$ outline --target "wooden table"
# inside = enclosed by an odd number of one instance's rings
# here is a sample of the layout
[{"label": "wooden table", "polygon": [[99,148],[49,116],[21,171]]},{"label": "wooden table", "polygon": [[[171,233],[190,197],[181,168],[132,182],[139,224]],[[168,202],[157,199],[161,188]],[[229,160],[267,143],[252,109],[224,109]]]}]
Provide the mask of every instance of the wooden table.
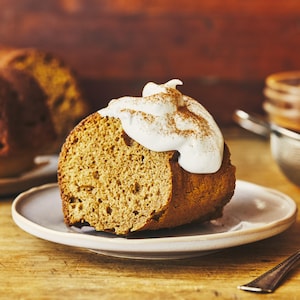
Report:
[{"label": "wooden table", "polygon": [[[289,275],[284,284],[271,295],[255,294],[243,291],[237,289],[237,285],[246,283],[275,265],[300,248],[300,217],[287,231],[269,239],[242,246],[224,250],[207,256],[179,260],[149,261],[123,259],[104,256],[80,249],[53,243],[37,238],[26,233],[15,225],[11,217],[11,207],[12,199],[0,199],[0,298],[7,299],[82,299],[222,299],[284,299],[288,296],[290,300],[300,298],[300,269],[296,269]],[[239,130],[237,134],[225,133],[229,145],[232,153],[232,161],[236,165],[238,178],[276,189],[287,194],[300,204],[300,189],[288,182],[271,159],[268,142]]]}]

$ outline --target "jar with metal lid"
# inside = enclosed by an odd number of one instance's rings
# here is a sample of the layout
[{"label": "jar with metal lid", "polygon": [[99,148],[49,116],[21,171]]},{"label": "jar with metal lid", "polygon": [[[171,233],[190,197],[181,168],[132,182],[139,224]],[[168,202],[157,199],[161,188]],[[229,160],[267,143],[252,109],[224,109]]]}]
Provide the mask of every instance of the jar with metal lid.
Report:
[{"label": "jar with metal lid", "polygon": [[300,132],[300,71],[290,71],[288,72],[284,72],[272,74],[266,78],[264,91],[263,91],[266,98],[263,104],[263,108],[267,113],[271,122],[283,127],[299,132]]}]

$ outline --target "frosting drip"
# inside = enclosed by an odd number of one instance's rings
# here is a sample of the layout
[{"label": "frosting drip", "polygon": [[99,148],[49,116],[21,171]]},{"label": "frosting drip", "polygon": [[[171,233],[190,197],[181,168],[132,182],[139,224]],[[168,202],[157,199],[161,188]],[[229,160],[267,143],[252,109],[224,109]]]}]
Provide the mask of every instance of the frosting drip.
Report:
[{"label": "frosting drip", "polygon": [[146,84],[142,93],[142,97],[122,97],[118,99],[111,100],[108,106],[98,111],[101,116],[115,117],[121,120],[122,126],[127,135],[145,147],[153,151],[171,151],[177,150],[179,154],[178,162],[182,168],[191,173],[214,173],[220,168],[223,158],[224,140],[220,130],[213,118],[205,108],[198,102],[192,98],[181,94],[175,87],[184,83],[177,79],[173,79],[164,84],[160,85],[151,82]]}]

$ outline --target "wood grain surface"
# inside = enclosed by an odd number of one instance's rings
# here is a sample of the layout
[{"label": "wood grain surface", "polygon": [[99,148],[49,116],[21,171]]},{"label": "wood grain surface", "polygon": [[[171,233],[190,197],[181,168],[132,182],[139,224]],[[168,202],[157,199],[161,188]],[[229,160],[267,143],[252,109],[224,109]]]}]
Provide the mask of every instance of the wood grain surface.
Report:
[{"label": "wood grain surface", "polygon": [[[287,294],[290,299],[298,299],[300,294],[300,275],[299,268],[290,273],[284,283],[272,295],[254,294],[238,290],[236,286],[248,282],[275,265],[300,248],[300,218],[298,214],[297,221],[286,231],[274,237],[247,245],[228,249],[205,256],[187,259],[151,261],[120,259],[97,254],[81,249],[53,243],[31,236],[15,225],[11,217],[11,205],[13,198],[0,199],[0,299],[138,299],[251,299],[286,299]],[[252,136],[229,131],[225,136],[232,153],[232,161],[236,165],[238,178],[276,189],[287,194],[300,204],[300,189],[288,182],[280,172],[270,156],[269,146],[266,141]]]}]

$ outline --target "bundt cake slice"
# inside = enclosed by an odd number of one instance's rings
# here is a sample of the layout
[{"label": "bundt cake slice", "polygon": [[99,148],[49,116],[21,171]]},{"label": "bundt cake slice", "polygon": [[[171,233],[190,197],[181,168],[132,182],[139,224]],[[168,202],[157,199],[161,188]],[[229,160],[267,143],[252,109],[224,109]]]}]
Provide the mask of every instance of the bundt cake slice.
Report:
[{"label": "bundt cake slice", "polygon": [[158,152],[149,150],[129,137],[124,131],[119,118],[103,117],[98,113],[94,113],[86,118],[71,132],[62,148],[59,160],[58,178],[63,206],[63,210],[66,224],[71,225],[89,224],[97,230],[112,232],[119,235],[125,235],[138,230],[153,230],[163,228],[170,228],[198,220],[205,221],[221,216],[223,207],[233,195],[235,184],[235,167],[231,165],[229,149],[225,145],[222,165],[217,172],[210,174],[195,174],[184,170],[178,163],[178,151],[172,151]]},{"label": "bundt cake slice", "polygon": [[79,123],[69,135],[61,150],[58,167],[58,180],[66,225],[88,224],[97,230],[112,232],[118,235],[126,235],[136,231],[170,228],[198,221],[204,222],[220,217],[224,206],[232,197],[235,187],[235,167],[231,164],[229,150],[225,143],[221,132],[211,115],[199,102],[181,93],[175,87],[183,82],[175,78],[160,86],[152,82],[146,84],[140,97],[123,97],[111,100],[108,106],[89,116]]}]

